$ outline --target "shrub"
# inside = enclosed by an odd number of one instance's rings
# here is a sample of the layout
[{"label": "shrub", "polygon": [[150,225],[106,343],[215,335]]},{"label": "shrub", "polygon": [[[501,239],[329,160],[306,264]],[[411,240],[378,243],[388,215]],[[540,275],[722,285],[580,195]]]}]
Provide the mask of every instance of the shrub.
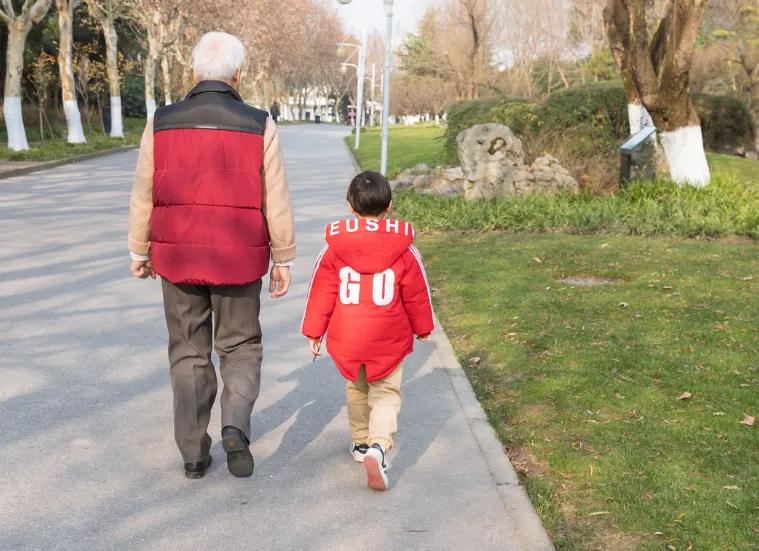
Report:
[{"label": "shrub", "polygon": [[508,125],[523,140],[529,161],[546,152],[553,155],[589,190],[597,193],[615,190],[617,186],[616,167],[617,162],[616,148],[620,139],[627,135],[627,113],[624,92],[617,83],[602,83],[563,90],[555,93],[539,103],[511,103],[498,106],[491,111],[492,120]]},{"label": "shrub", "polygon": [[737,148],[743,146],[750,146],[754,140],[754,129],[751,115],[747,107],[740,99],[729,96],[720,96],[704,94],[693,94],[692,98],[700,118],[705,147],[710,150],[719,152],[734,153]]},{"label": "shrub", "polygon": [[122,81],[122,88],[121,92],[122,104],[122,110],[124,117],[144,118],[146,115],[146,111],[144,87],[144,80],[142,76],[131,74],[126,74]]},{"label": "shrub", "polygon": [[540,115],[545,125],[555,128],[570,128],[578,124],[591,124],[618,138],[626,137],[628,133],[627,101],[622,86],[614,82],[607,82],[560,90],[549,96],[540,104]]}]

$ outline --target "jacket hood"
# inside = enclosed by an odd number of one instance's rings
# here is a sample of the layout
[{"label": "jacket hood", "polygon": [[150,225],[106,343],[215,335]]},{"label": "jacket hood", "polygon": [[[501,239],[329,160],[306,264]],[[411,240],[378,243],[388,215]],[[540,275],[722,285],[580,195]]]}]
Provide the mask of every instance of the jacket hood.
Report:
[{"label": "jacket hood", "polygon": [[387,269],[407,251],[413,242],[414,231],[411,225],[407,222],[391,219],[367,219],[361,220],[355,219],[336,221],[326,227],[326,241],[338,258],[358,272],[364,274],[378,273]]}]

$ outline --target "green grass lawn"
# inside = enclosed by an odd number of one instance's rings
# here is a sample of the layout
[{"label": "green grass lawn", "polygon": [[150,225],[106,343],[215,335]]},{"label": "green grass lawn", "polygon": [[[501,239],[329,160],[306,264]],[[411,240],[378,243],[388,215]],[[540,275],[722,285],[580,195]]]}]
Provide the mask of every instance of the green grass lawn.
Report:
[{"label": "green grass lawn", "polygon": [[[55,126],[56,138],[40,141],[38,128],[34,127],[27,127],[27,133],[30,149],[22,152],[14,152],[4,147],[0,147],[0,160],[11,161],[48,161],[68,158],[83,154],[110,149],[139,144],[140,138],[146,122],[144,119],[125,118],[124,123],[125,138],[115,139],[103,134],[98,128],[86,134],[87,144],[68,144],[65,137],[66,133],[65,126]],[[0,133],[0,141],[7,146],[7,137],[4,127]]]},{"label": "green grass lawn", "polygon": [[[423,162],[433,166],[445,164],[445,155],[443,149],[443,128],[436,126],[396,126],[391,128],[388,151],[388,174],[392,179],[402,170]],[[357,161],[364,170],[380,171],[381,135],[380,128],[371,128],[362,132],[360,149],[354,152],[355,136],[350,136],[345,140],[351,151],[353,151]]]},{"label": "green grass lawn", "polygon": [[[560,549],[627,550],[746,550],[759,548],[759,429],[741,424],[745,415],[756,415],[759,408],[759,340],[756,332],[759,314],[759,248],[754,244],[603,236],[519,235],[492,233],[427,235],[419,239],[431,278],[438,313],[483,404],[518,469],[522,471],[530,495]],[[593,276],[610,280],[612,284],[577,288],[559,281],[563,278]]]},{"label": "green grass lawn", "polygon": [[[759,244],[748,238],[759,238],[759,162],[721,155],[708,155],[714,178],[703,191],[662,182],[637,182],[616,195],[565,194],[475,202],[426,196],[410,192],[395,194],[396,214],[415,223],[431,279],[438,313],[485,409],[523,479],[534,503],[560,550],[759,550],[759,440],[756,427],[741,423],[759,410],[759,339],[756,332],[759,316]],[[432,165],[443,163],[441,128],[394,128],[391,132],[391,175],[422,161]],[[357,157],[363,168],[377,168],[379,150],[370,133]],[[558,281],[569,277],[606,279],[608,284],[584,287]],[[665,236],[712,238],[723,236],[733,240],[677,240]]]}]

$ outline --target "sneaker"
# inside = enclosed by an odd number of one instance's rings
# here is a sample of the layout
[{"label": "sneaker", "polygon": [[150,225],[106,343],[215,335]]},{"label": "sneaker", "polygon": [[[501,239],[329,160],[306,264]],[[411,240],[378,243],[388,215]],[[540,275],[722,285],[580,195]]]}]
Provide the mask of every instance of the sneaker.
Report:
[{"label": "sneaker", "polygon": [[354,441],[350,446],[349,450],[354,460],[354,461],[362,463],[364,462],[365,455],[369,449],[369,447],[366,443],[358,444],[357,445]]},{"label": "sneaker", "polygon": [[387,467],[385,459],[385,450],[378,444],[373,444],[366,453],[363,461],[367,476],[367,483],[368,487],[376,491],[384,491],[388,488]]}]

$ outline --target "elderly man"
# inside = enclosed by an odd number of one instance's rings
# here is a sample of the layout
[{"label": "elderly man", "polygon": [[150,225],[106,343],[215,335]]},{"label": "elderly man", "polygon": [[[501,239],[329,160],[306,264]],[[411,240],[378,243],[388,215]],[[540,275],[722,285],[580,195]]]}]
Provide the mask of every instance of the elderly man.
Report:
[{"label": "elderly man", "polygon": [[222,442],[230,472],[237,477],[251,476],[255,464],[249,450],[250,416],[259,392],[262,349],[259,316],[262,279],[273,260],[269,290],[273,298],[285,296],[290,285],[290,264],[295,257],[295,238],[290,196],[276,126],[267,113],[244,104],[238,92],[245,51],[240,41],[230,34],[213,32],[204,35],[192,54],[196,85],[181,102],[158,109],[143,133],[131,200],[129,238],[132,274],[139,278],[161,276],[169,345],[170,373],[173,393],[175,439],[185,463],[185,476],[193,479],[202,478],[211,463],[208,423],[217,392],[217,381],[211,357],[213,341],[220,358],[220,372],[224,385],[221,398]]}]

